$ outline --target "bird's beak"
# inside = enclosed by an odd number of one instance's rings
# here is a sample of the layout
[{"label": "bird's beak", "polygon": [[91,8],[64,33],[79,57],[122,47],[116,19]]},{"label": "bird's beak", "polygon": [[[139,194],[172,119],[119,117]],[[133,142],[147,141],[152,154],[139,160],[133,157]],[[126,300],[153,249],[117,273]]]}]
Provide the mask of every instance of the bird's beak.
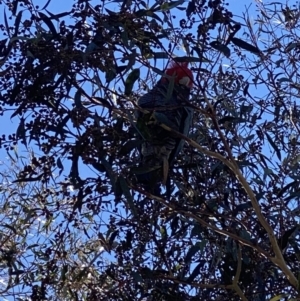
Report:
[{"label": "bird's beak", "polygon": [[190,78],[188,77],[183,77],[183,78],[179,80],[179,82],[180,84],[185,86],[188,87],[189,87],[190,83]]}]

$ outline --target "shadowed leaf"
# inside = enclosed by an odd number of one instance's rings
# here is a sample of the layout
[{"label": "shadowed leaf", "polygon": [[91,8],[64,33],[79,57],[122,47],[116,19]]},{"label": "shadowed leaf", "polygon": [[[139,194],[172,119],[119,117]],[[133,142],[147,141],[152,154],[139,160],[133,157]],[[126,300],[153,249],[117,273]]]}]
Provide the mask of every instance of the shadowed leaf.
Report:
[{"label": "shadowed leaf", "polygon": [[126,181],[123,177],[119,177],[121,187],[124,195],[126,199],[132,214],[135,216],[137,216],[137,213],[130,190]]},{"label": "shadowed leaf", "polygon": [[266,137],[270,144],[273,148],[276,153],[277,156],[280,161],[281,161],[281,155],[280,151],[277,146],[276,144],[271,137],[266,131],[265,133]]},{"label": "shadowed leaf", "polygon": [[228,58],[229,58],[231,53],[229,48],[225,45],[220,43],[221,42],[215,41],[214,41],[210,43],[210,46],[217,50],[221,52]]},{"label": "shadowed leaf", "polygon": [[257,47],[250,44],[238,38],[232,38],[231,40],[233,44],[234,44],[239,47],[256,54],[260,54],[260,50]]},{"label": "shadowed leaf", "polygon": [[217,122],[220,124],[222,124],[226,122],[239,123],[243,123],[248,122],[247,120],[242,118],[229,116],[226,116],[222,118]]},{"label": "shadowed leaf", "polygon": [[49,17],[44,14],[40,12],[39,13],[40,17],[43,21],[48,27],[54,36],[57,36],[57,32],[55,27],[51,21]]},{"label": "shadowed leaf", "polygon": [[188,19],[194,11],[195,12],[196,7],[195,2],[195,0],[190,0],[192,1],[189,1],[186,11],[186,15]]},{"label": "shadowed leaf", "polygon": [[131,94],[134,84],[139,78],[140,76],[140,69],[134,69],[128,76],[125,82],[125,95],[128,96]]}]

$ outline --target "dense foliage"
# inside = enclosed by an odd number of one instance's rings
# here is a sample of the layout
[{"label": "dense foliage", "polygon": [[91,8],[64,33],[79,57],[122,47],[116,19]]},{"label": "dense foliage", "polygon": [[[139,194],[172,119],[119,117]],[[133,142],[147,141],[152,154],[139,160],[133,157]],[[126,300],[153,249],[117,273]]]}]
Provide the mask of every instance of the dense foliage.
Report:
[{"label": "dense foliage", "polygon": [[[236,16],[227,2],[221,0],[183,1],[96,1],[78,0],[70,3],[69,11],[50,12],[51,0],[43,5],[27,1],[0,0],[2,17],[0,49],[0,99],[1,127],[0,146],[9,156],[9,162],[1,165],[1,221],[0,232],[1,286],[0,293],[3,298],[15,297],[24,300],[179,300],[299,300],[299,250],[298,222],[300,141],[299,112],[299,54],[300,44],[298,36],[300,9],[296,5],[277,2],[265,6],[260,2]],[[190,62],[195,80],[190,106],[194,108],[193,127],[184,147],[171,170],[171,197],[167,196],[163,185],[160,194],[154,195],[137,182],[132,172],[139,162],[138,144],[134,115],[138,97],[150,89],[162,75],[167,62],[170,58]],[[17,130],[9,133],[4,124],[9,118],[20,121]]]}]

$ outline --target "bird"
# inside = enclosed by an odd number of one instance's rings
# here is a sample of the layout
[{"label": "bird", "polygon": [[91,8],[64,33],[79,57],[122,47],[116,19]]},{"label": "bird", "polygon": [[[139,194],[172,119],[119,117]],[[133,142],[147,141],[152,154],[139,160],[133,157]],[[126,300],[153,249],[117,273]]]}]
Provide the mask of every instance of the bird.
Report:
[{"label": "bird", "polygon": [[167,67],[164,73],[168,76],[163,76],[149,92],[140,97],[137,102],[139,108],[136,112],[137,121],[136,126],[139,135],[142,141],[139,151],[140,155],[140,164],[138,169],[136,169],[136,177],[139,182],[149,189],[152,188],[159,182],[165,185],[169,178],[169,169],[174,163],[184,144],[184,140],[161,127],[160,124],[164,124],[186,136],[188,135],[191,126],[193,114],[193,109],[188,106],[190,94],[193,87],[193,73],[188,67],[188,62],[180,62],[172,61]]}]

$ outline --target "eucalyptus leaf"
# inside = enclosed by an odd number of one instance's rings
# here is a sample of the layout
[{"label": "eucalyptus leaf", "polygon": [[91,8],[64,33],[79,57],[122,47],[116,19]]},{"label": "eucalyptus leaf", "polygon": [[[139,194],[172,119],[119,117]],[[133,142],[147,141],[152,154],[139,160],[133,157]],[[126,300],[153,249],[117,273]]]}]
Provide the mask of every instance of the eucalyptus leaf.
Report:
[{"label": "eucalyptus leaf", "polygon": [[129,96],[131,93],[135,82],[139,79],[140,75],[140,69],[134,69],[128,76],[125,82],[125,95]]},{"label": "eucalyptus leaf", "polygon": [[225,45],[217,41],[214,41],[210,43],[210,46],[224,54],[228,59],[230,56],[230,49]]},{"label": "eucalyptus leaf", "polygon": [[235,38],[235,37],[231,39],[232,43],[241,48],[243,48],[243,49],[256,54],[260,54],[260,50],[255,46],[252,45],[238,38]]}]

